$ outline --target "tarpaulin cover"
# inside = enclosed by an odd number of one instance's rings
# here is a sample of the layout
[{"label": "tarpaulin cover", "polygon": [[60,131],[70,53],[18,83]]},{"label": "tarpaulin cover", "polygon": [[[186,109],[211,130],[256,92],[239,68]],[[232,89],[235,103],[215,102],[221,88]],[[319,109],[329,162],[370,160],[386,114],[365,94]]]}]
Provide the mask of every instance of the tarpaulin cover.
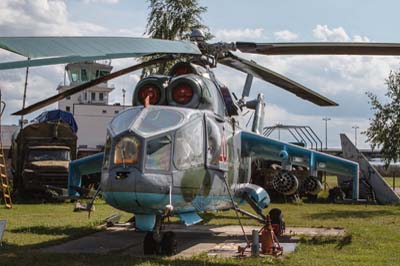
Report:
[{"label": "tarpaulin cover", "polygon": [[76,122],[72,114],[68,112],[57,109],[57,110],[46,111],[44,112],[34,119],[35,122],[40,123],[51,121],[62,121],[68,124],[73,132],[76,134],[78,130],[78,127]]}]

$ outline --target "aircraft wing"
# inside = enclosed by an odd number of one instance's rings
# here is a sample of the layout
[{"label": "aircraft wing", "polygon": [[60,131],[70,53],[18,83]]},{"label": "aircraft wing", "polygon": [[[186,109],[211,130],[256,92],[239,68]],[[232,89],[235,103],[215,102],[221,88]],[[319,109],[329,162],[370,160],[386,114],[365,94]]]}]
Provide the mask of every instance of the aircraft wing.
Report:
[{"label": "aircraft wing", "polygon": [[201,53],[197,46],[192,43],[185,41],[176,41],[156,39],[127,37],[0,37],[0,49],[4,49],[16,54],[29,58],[30,60],[0,63],[0,70],[18,68],[29,66],[37,66],[99,60],[110,59],[138,57],[155,54],[185,54],[200,55]]},{"label": "aircraft wing", "polygon": [[75,196],[79,194],[76,189],[81,187],[81,176],[91,174],[101,173],[102,169],[102,165],[104,157],[104,153],[102,152],[75,160],[69,163],[68,187],[68,192],[69,196]]},{"label": "aircraft wing", "polygon": [[[310,173],[314,173],[318,171],[325,171],[332,174],[347,176],[351,176],[353,179],[353,190],[358,194],[358,190],[359,168],[358,163],[338,157],[330,155],[320,152],[308,149],[295,145],[265,137],[261,135],[250,132],[243,131],[240,134],[242,156],[257,158],[262,158],[268,160],[278,161],[285,164],[304,166],[310,168]],[[353,194],[353,198],[359,199],[357,195]]]}]

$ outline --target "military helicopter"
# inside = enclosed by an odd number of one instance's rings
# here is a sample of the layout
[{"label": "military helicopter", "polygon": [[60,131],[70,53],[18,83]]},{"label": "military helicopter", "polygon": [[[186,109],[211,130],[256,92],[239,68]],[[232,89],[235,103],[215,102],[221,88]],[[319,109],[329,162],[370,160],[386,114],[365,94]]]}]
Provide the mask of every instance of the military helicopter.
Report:
[{"label": "military helicopter", "polygon": [[[135,214],[135,228],[148,232],[143,243],[146,255],[161,252],[168,254],[174,253],[175,235],[167,231],[161,238],[162,223],[166,217],[177,216],[188,226],[202,221],[198,212],[234,209],[263,223],[266,218],[262,211],[270,205],[269,194],[261,187],[250,183],[251,159],[261,158],[279,162],[283,169],[273,179],[275,189],[284,194],[289,194],[298,189],[299,183],[292,171],[294,165],[308,168],[307,187],[311,193],[318,193],[322,187],[317,173],[322,171],[353,178],[353,201],[358,199],[358,182],[359,172],[357,163],[292,144],[264,137],[260,134],[264,119],[264,96],[260,93],[255,100],[247,100],[253,77],[269,82],[319,106],[337,106],[335,102],[286,77],[256,63],[237,56],[233,51],[266,55],[329,55],[400,55],[400,44],[360,43],[270,43],[266,44],[245,42],[210,44],[204,41],[204,34],[194,29],[190,42],[137,38],[97,37],[0,37],[0,48],[25,56],[28,60],[0,64],[0,69],[5,69],[115,58],[138,57],[152,55],[151,59],[77,86],[18,111],[13,115],[25,115],[87,88],[142,68],[169,61],[185,58],[173,66],[168,75],[151,75],[139,81],[134,91],[132,107],[114,117],[108,126],[104,153],[80,159],[70,164],[69,195],[78,194],[81,174],[101,172],[101,192],[106,202],[114,207]],[[219,63],[248,74],[241,98],[237,98],[229,89],[218,81],[212,71]],[[244,124],[243,113],[246,108],[254,110],[252,130],[247,130]],[[237,206],[243,202],[248,202],[258,215],[247,213]]]}]

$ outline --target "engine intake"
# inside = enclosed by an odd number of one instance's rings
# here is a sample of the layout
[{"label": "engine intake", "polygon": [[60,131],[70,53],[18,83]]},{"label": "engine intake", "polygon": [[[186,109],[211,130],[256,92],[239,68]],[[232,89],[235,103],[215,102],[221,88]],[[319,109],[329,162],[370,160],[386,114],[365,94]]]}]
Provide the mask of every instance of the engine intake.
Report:
[{"label": "engine intake", "polygon": [[159,75],[154,75],[145,78],[140,81],[137,85],[135,89],[132,101],[132,106],[144,105],[145,98],[148,96],[149,98],[150,104],[154,105],[158,105],[158,104],[162,105],[166,104],[166,97],[165,88],[170,77]]},{"label": "engine intake", "polygon": [[204,85],[203,81],[201,77],[193,74],[187,74],[189,75],[184,75],[173,78],[170,84],[167,89],[167,100],[170,106],[178,106],[192,108],[196,108],[200,105],[203,93],[203,89]]}]

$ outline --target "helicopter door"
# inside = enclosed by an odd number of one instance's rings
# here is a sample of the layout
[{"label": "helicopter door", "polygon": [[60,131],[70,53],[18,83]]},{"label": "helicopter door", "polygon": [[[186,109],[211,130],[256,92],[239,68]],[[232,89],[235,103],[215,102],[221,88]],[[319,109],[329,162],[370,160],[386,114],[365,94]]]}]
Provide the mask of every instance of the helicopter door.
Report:
[{"label": "helicopter door", "polygon": [[223,171],[228,171],[228,149],[227,136],[223,129],[223,123],[219,123],[214,119],[212,117],[206,116],[206,129],[207,139],[206,137],[207,142],[206,149],[207,147],[206,158],[206,163],[208,168]]},{"label": "helicopter door", "polygon": [[202,116],[198,116],[190,122],[178,130],[175,135],[174,156],[174,164],[178,171],[174,174],[173,179],[174,186],[179,187],[186,202],[193,200],[196,195],[197,196],[202,185],[205,174],[204,159],[205,158],[204,153],[204,120]]}]

